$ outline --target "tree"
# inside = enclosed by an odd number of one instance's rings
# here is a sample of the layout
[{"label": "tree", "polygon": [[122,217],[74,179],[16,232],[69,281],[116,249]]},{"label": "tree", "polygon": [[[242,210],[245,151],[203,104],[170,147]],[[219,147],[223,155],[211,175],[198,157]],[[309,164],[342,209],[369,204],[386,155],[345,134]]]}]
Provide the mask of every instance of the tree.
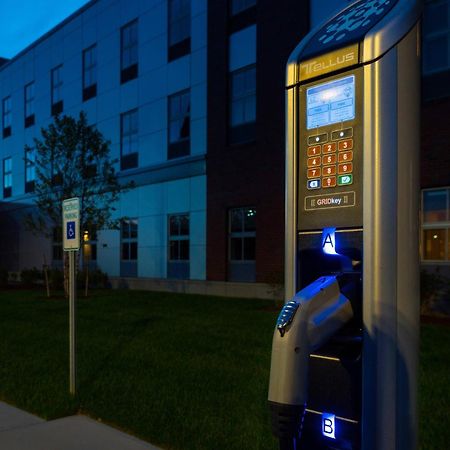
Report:
[{"label": "tree", "polygon": [[[35,166],[35,183],[34,187],[36,211],[27,217],[28,228],[35,233],[42,234],[49,238],[53,237],[56,230],[60,230],[62,223],[62,200],[78,196],[80,200],[80,236],[83,237],[83,231],[94,232],[101,229],[117,228],[119,219],[113,219],[114,204],[122,193],[133,187],[132,183],[120,183],[115,168],[118,159],[110,159],[110,144],[94,126],[87,123],[87,118],[85,112],[80,112],[78,120],[69,116],[55,116],[54,121],[46,128],[41,128],[41,139],[34,139],[35,151],[34,161],[26,158],[27,163]],[[65,280],[67,280],[67,258],[65,258]],[[29,155],[30,147],[26,146],[26,154]]]}]

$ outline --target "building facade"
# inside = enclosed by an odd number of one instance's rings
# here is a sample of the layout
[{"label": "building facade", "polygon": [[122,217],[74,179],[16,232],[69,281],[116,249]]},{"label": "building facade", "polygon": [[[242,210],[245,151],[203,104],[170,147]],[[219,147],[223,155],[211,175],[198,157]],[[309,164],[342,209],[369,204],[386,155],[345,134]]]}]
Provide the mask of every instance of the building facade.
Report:
[{"label": "building facade", "polygon": [[[0,92],[2,123],[0,146],[2,189],[0,193],[0,266],[13,272],[46,264],[61,265],[61,236],[56,229],[52,239],[32,235],[25,227],[24,216],[33,209],[35,173],[33,139],[40,137],[40,129],[49,125],[56,113],[77,116],[82,110],[111,143],[111,157],[118,160],[116,168],[122,181],[134,180],[136,187],[123,195],[116,206],[115,218],[123,218],[119,230],[99,230],[89,235],[84,246],[89,263],[108,273],[114,284],[230,295],[270,296],[270,286],[282,283],[284,256],[284,99],[285,67],[289,54],[308,31],[348,4],[349,0],[286,1],[281,8],[270,0],[93,0],[9,61],[0,59]],[[448,117],[450,106],[450,0],[430,0],[426,4],[423,26],[423,78],[421,256],[424,268],[450,272],[450,151]]]}]

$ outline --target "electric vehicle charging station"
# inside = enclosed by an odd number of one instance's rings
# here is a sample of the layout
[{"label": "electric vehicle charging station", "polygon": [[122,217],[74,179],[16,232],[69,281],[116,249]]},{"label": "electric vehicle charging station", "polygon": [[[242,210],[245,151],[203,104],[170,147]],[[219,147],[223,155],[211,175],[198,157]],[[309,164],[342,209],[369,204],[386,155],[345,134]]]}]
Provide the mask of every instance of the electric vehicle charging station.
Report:
[{"label": "electric vehicle charging station", "polygon": [[308,449],[414,450],[417,446],[417,382],[419,327],[419,135],[420,113],[420,18],[422,7],[421,0],[363,0],[355,2],[306,36],[292,53],[287,66],[286,99],[286,185],[285,304],[276,323],[273,339],[269,394],[273,433],[278,437],[281,450]]}]

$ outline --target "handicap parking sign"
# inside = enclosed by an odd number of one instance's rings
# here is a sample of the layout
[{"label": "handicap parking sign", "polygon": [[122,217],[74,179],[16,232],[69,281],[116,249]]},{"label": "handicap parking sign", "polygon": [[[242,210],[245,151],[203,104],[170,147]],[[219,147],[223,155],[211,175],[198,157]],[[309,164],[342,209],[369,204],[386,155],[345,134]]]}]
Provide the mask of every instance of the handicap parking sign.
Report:
[{"label": "handicap parking sign", "polygon": [[79,250],[80,246],[79,218],[80,214],[80,203],[78,198],[71,198],[63,201],[62,205],[63,231],[64,231],[63,238],[63,247],[65,251],[74,251]]},{"label": "handicap parking sign", "polygon": [[76,224],[75,226],[75,221],[68,221],[70,222],[66,222],[66,239],[70,240],[71,239],[75,239],[75,234],[76,236],[75,230]]}]

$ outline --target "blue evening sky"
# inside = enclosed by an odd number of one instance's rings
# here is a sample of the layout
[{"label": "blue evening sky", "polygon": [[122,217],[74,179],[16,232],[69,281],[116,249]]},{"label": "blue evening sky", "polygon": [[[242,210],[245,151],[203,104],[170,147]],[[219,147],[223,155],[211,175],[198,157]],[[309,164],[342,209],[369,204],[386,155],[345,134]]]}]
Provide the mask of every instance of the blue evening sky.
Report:
[{"label": "blue evening sky", "polygon": [[63,20],[83,5],[89,0],[0,0],[0,57],[11,58]]}]

